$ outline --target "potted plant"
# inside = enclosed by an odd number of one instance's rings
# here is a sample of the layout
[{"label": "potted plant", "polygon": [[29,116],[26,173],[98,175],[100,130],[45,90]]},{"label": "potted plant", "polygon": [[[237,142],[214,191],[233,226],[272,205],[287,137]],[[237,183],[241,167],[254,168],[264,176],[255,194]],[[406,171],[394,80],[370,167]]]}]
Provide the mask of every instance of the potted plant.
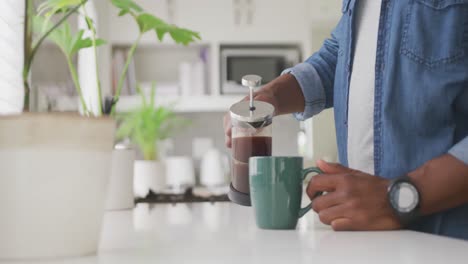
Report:
[{"label": "potted plant", "polygon": [[[156,192],[162,190],[165,184],[165,171],[164,164],[158,160],[156,148],[156,144],[151,151],[150,143],[146,144],[136,142],[136,135],[125,134],[123,129],[121,129],[117,140],[121,140],[125,137],[130,137],[135,145],[139,146],[143,153],[144,160],[134,161],[134,173],[125,177],[120,173],[111,174],[111,178],[107,208],[110,209],[121,209],[128,208],[128,204],[134,203],[128,199],[134,195],[141,197],[147,196],[150,189]],[[129,66],[133,58],[140,41],[144,34],[155,33],[159,41],[163,41],[165,34],[169,35],[175,43],[179,44],[186,45],[200,38],[199,34],[193,31],[168,24],[159,18],[151,14],[145,12],[142,8],[132,1],[126,0],[111,0],[113,5],[119,9],[119,16],[130,15],[138,26],[139,33],[130,48],[127,55],[127,59],[117,84],[116,92],[107,109],[113,115],[116,110],[116,105],[119,100]],[[117,149],[113,152],[114,157],[124,156],[125,155],[129,156],[128,149]],[[112,171],[118,172],[124,169],[128,171],[129,167],[123,167],[124,162],[114,162],[114,164],[123,168],[112,167]],[[138,114],[134,112],[129,114],[125,121],[130,121],[132,114]],[[154,94],[152,94],[150,100],[154,100]],[[149,119],[145,122],[155,122]],[[148,133],[158,132],[149,130]],[[141,106],[143,107],[150,108],[151,106]],[[130,164],[129,160],[124,164]],[[139,130],[142,128],[135,128]]]},{"label": "potted plant", "polygon": [[[17,106],[22,104],[23,98],[16,95],[24,93],[24,108],[28,110],[30,72],[31,66],[38,49],[45,39],[49,39],[60,48],[66,58],[75,87],[80,98],[82,116],[75,114],[46,114],[28,113],[0,116],[0,184],[2,216],[0,220],[0,259],[22,259],[48,257],[81,256],[95,253],[97,251],[111,162],[114,140],[115,123],[111,117],[100,117],[113,110],[119,95],[107,105],[102,101],[97,65],[92,65],[91,69],[96,71],[97,84],[94,92],[100,96],[99,102],[100,106],[94,111],[82,92],[80,79],[73,62],[77,54],[84,49],[92,49],[95,56],[98,45],[104,45],[105,41],[98,38],[93,20],[88,16],[85,5],[90,3],[86,0],[43,0],[36,10],[33,5],[34,0],[26,0],[22,6],[24,10],[17,15],[24,18],[24,63],[20,66],[16,65],[11,72],[11,76],[23,76],[23,85],[17,82],[9,88],[15,96],[5,98],[17,101],[7,103],[16,107],[12,110],[4,113],[20,112]],[[131,0],[111,0],[112,4],[121,15],[129,14],[133,16],[143,32],[155,31],[160,40],[167,32],[176,42],[187,43],[199,38],[198,34],[184,29],[179,29],[184,33],[178,36],[179,28],[168,24],[154,16],[146,13]],[[88,29],[74,32],[67,23],[73,13],[85,19]],[[9,39],[1,38],[0,41],[10,44]],[[1,110],[6,103],[3,99],[0,103]],[[0,75],[0,79],[8,80],[8,76]],[[6,1],[15,4],[21,1]]]},{"label": "potted plant", "polygon": [[138,85],[136,90],[141,97],[141,106],[133,111],[123,115],[120,119],[121,124],[117,132],[117,139],[129,138],[134,145],[136,145],[141,152],[143,160],[136,160],[134,170],[134,191],[137,196],[142,197],[146,197],[150,190],[156,193],[162,191],[166,188],[165,171],[164,163],[159,158],[159,144],[187,124],[187,121],[177,116],[169,107],[155,106],[155,85],[153,84],[149,98],[142,91]]}]

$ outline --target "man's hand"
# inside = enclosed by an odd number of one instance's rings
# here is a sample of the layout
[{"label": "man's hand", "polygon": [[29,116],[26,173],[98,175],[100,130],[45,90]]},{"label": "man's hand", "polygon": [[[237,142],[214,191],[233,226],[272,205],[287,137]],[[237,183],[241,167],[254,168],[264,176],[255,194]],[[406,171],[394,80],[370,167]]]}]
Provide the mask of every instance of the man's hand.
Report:
[{"label": "man's hand", "polygon": [[[281,115],[304,111],[305,105],[305,99],[299,84],[293,75],[289,74],[284,74],[267,84],[254,94],[254,100],[263,101],[272,104],[275,108],[275,115]],[[229,148],[231,147],[231,121],[229,113],[224,116],[225,145]],[[244,100],[249,100],[247,96]]]},{"label": "man's hand", "polygon": [[387,189],[389,181],[385,179],[347,168],[338,164],[329,163],[322,161],[318,161],[317,165],[325,173],[312,177],[307,189],[308,196],[312,198],[314,194],[320,191],[326,192],[325,195],[315,198],[313,202],[313,208],[319,215],[321,221],[327,225],[331,225],[333,229],[337,231],[382,230],[391,230],[400,229],[401,225],[398,220],[391,207],[387,197]]},{"label": "man's hand", "polygon": [[[274,109],[278,109],[278,101],[277,99],[271,90],[265,88],[255,93],[254,94],[254,100],[266,102],[271,104],[276,108]],[[230,113],[227,113],[224,117],[223,123],[224,127],[225,135],[225,143],[228,148],[231,148],[232,140],[231,136],[232,130],[231,120]],[[245,100],[249,100],[249,96],[243,99]]]}]

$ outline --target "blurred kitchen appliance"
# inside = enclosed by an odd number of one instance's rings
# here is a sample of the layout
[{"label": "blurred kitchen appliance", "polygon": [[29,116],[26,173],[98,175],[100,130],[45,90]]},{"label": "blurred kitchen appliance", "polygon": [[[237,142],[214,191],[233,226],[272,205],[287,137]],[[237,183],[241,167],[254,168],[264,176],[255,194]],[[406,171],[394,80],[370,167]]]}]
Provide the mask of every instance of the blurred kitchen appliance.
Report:
[{"label": "blurred kitchen appliance", "polygon": [[272,120],[275,108],[269,103],[253,100],[253,90],[261,85],[262,77],[255,75],[247,75],[242,78],[242,84],[250,89],[250,101],[241,101],[231,106],[230,111],[232,126],[232,140],[231,179],[230,192],[227,194],[230,200],[240,205],[251,206],[249,184],[249,158],[253,156],[271,156],[272,152]]},{"label": "blurred kitchen appliance", "polygon": [[257,46],[227,45],[221,47],[221,70],[220,74],[221,78],[221,90],[222,94],[242,94],[246,91],[241,82],[244,75],[252,73],[262,76],[264,85],[279,76],[284,69],[291,67],[299,63],[301,59],[301,54],[299,46],[295,45],[270,45],[266,46],[260,45]]}]

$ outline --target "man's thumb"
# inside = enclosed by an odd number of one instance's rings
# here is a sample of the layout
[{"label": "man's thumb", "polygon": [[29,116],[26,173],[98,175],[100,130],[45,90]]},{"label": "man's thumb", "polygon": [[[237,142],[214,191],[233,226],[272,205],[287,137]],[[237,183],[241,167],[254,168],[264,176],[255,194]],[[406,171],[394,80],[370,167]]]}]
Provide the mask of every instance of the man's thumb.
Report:
[{"label": "man's thumb", "polygon": [[323,160],[318,160],[317,162],[317,166],[326,174],[337,174],[342,173],[353,172],[353,170],[338,163],[329,163]]}]

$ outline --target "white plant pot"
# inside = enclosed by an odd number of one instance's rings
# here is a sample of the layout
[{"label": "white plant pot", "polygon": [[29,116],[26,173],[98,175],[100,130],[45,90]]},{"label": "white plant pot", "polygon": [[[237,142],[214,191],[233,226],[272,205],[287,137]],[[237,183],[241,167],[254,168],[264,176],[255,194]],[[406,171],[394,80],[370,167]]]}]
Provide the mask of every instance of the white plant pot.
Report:
[{"label": "white plant pot", "polygon": [[115,148],[112,154],[112,159],[111,172],[109,182],[109,186],[106,206],[106,210],[122,210],[134,208],[133,179],[135,156],[135,151],[132,149],[123,149]]},{"label": "white plant pot", "polygon": [[160,193],[166,189],[166,182],[165,167],[163,162],[150,161],[144,160],[136,160],[134,166],[134,193],[136,197],[146,197],[150,190],[156,193]]},{"label": "white plant pot", "polygon": [[93,254],[97,252],[104,210],[113,144],[113,136],[115,125],[113,120],[105,118],[84,118],[76,115],[60,114],[25,114],[21,115],[0,117],[0,206],[1,210],[0,225],[0,259],[23,259],[57,257],[73,257]]}]

